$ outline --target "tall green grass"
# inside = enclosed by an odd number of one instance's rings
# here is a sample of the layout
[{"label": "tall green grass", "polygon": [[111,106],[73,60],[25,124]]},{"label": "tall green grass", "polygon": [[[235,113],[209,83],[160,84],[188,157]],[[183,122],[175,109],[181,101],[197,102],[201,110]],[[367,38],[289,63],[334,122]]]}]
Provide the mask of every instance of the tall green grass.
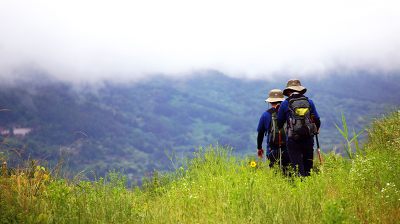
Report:
[{"label": "tall green grass", "polygon": [[[337,129],[345,140],[344,147],[345,152],[346,150],[347,156],[351,159],[353,159],[355,155],[354,153],[358,154],[362,153],[362,149],[360,148],[358,138],[364,131],[364,129],[357,133],[354,129],[352,132],[352,136],[350,135],[350,131],[349,131],[346,119],[343,113],[342,114],[342,125],[341,123],[342,128],[340,128],[336,123],[335,125]],[[354,151],[353,149],[353,145],[355,149]]]},{"label": "tall green grass", "polygon": [[33,167],[29,170],[16,172],[10,177],[0,179],[0,223],[7,223],[398,223],[400,219],[400,128],[400,113],[396,113],[376,121],[368,132],[370,138],[364,146],[363,153],[353,153],[351,159],[332,153],[325,155],[325,163],[318,168],[318,172],[306,178],[293,177],[289,179],[281,174],[278,168],[270,169],[265,163],[258,161],[256,167],[250,167],[250,161],[257,161],[253,157],[239,158],[232,155],[231,149],[217,145],[202,148],[189,160],[174,172],[168,173],[156,173],[150,178],[146,179],[141,187],[127,188],[125,177],[116,173],[111,173],[107,176],[96,181],[70,180],[51,177],[51,173],[39,166]]}]

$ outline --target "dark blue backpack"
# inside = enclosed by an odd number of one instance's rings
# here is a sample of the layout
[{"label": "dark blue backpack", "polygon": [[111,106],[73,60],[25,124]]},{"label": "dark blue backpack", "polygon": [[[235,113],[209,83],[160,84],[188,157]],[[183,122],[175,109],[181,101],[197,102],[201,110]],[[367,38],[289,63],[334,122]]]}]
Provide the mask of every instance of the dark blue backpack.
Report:
[{"label": "dark blue backpack", "polygon": [[315,124],[312,120],[311,107],[310,103],[307,97],[303,96],[297,97],[288,97],[289,105],[288,104],[289,111],[289,118],[288,122],[287,127],[288,138],[295,140],[299,140],[307,138],[312,137],[317,133],[317,128]]}]

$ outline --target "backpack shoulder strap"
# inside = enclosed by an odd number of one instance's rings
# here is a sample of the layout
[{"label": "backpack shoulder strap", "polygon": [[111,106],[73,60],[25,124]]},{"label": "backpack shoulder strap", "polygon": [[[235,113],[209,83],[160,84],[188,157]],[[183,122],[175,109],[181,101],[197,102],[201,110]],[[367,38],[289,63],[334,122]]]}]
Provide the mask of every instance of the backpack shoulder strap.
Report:
[{"label": "backpack shoulder strap", "polygon": [[276,118],[276,109],[272,107],[273,108],[270,108],[266,111],[271,114],[270,129],[268,132],[272,132],[273,128],[272,128],[274,124],[274,118]]},{"label": "backpack shoulder strap", "polygon": [[277,133],[276,134],[277,126],[277,109],[275,108],[271,108],[267,111],[271,114],[271,119],[269,131],[268,131],[270,135],[268,140],[270,143],[272,142],[274,138]]}]

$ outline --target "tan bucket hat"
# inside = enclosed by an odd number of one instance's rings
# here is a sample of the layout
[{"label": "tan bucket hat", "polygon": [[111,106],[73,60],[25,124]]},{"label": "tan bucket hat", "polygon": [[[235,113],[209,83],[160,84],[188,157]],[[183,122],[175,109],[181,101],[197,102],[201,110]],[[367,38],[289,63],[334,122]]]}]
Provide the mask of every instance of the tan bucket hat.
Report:
[{"label": "tan bucket hat", "polygon": [[283,91],[283,95],[287,96],[289,95],[288,92],[290,90],[298,92],[302,94],[304,94],[307,90],[306,88],[302,86],[300,80],[296,79],[290,79],[287,83],[286,87]]},{"label": "tan bucket hat", "polygon": [[278,89],[274,89],[269,92],[268,97],[265,101],[271,103],[277,102],[281,102],[285,100],[282,90]]}]

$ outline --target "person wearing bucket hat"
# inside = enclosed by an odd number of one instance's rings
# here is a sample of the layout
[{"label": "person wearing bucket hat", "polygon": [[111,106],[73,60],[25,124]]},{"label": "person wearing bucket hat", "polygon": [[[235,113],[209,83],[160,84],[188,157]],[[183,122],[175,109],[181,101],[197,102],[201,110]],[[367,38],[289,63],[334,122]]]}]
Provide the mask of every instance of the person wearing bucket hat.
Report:
[{"label": "person wearing bucket hat", "polygon": [[280,165],[283,172],[286,173],[286,168],[289,164],[289,156],[286,149],[286,145],[283,141],[279,141],[285,139],[285,133],[283,129],[284,128],[278,129],[277,118],[277,113],[281,102],[285,100],[284,96],[282,91],[278,89],[274,89],[269,92],[268,97],[265,102],[270,104],[271,108],[264,112],[260,118],[257,130],[258,134],[257,138],[257,142],[258,156],[263,159],[264,151],[262,145],[265,135],[267,135],[267,151],[266,153],[270,162],[268,166],[273,167],[278,161]]},{"label": "person wearing bucket hat", "polygon": [[286,87],[283,92],[283,94],[289,97],[282,102],[277,114],[278,127],[282,128],[286,122],[287,130],[287,139],[286,144],[293,169],[297,171],[300,176],[309,176],[310,172],[313,167],[313,147],[314,145],[313,136],[318,133],[321,124],[319,115],[312,100],[303,95],[308,91],[303,85],[302,87],[300,80],[296,79],[290,79],[287,83]]}]

